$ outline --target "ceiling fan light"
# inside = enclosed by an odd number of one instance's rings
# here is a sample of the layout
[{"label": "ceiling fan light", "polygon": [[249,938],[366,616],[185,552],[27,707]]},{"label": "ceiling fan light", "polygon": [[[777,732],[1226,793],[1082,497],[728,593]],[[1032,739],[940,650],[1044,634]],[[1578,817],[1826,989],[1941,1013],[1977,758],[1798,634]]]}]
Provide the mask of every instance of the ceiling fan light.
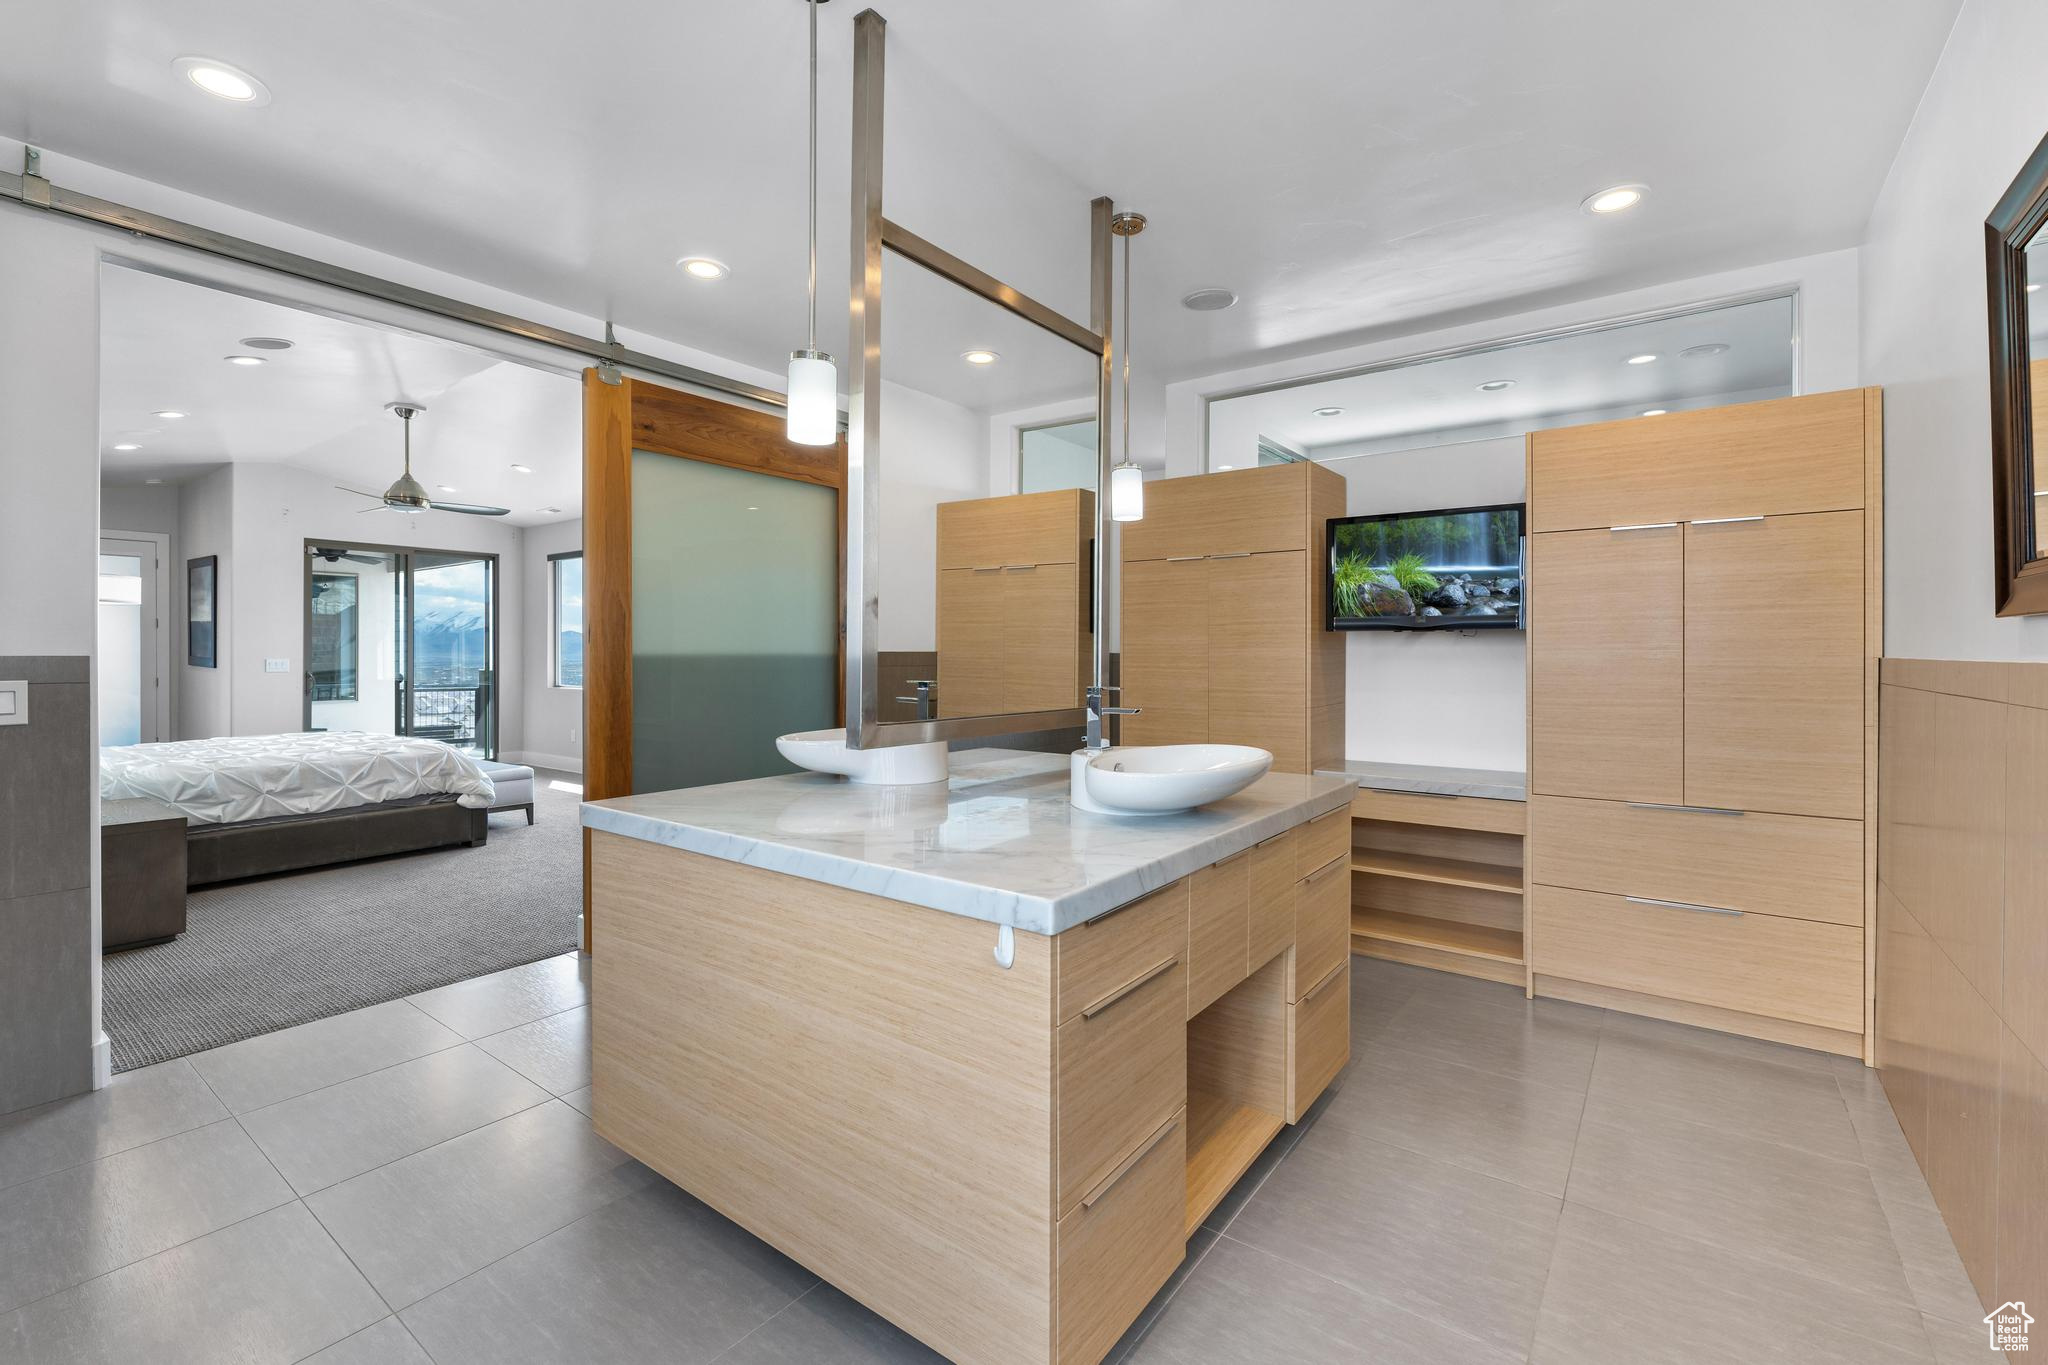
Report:
[{"label": "ceiling fan light", "polygon": [[837,381],[835,362],[829,354],[812,350],[792,351],[788,370],[787,399],[787,438],[795,443],[814,446],[833,445],[838,436]]}]

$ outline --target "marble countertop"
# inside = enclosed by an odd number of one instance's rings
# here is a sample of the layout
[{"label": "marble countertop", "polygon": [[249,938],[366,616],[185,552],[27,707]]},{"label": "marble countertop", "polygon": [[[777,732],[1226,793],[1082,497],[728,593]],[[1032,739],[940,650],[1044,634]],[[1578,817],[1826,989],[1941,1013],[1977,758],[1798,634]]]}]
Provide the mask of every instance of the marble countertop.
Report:
[{"label": "marble countertop", "polygon": [[584,803],[583,826],[1036,933],[1056,935],[1309,819],[1348,804],[1354,782],[1344,775],[1269,774],[1234,797],[1185,814],[1147,817],[1095,815],[1073,809],[1068,800],[1068,755],[981,748],[953,753],[948,784],[910,787],[861,786],[836,777],[807,773]]},{"label": "marble countertop", "polygon": [[1418,792],[1489,799],[1520,801],[1526,800],[1526,776],[1523,772],[1389,763],[1350,759],[1341,768],[1319,770],[1320,774],[1353,778],[1360,787],[1378,790]]}]

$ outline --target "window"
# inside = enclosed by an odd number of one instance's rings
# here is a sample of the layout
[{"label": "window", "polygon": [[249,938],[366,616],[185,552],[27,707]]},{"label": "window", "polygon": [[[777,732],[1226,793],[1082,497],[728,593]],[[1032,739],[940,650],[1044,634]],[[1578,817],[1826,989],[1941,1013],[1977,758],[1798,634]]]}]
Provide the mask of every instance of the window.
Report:
[{"label": "window", "polygon": [[1095,489],[1097,474],[1097,424],[1092,418],[1024,428],[1019,431],[1019,492],[1028,493],[1070,488]]},{"label": "window", "polygon": [[584,650],[583,557],[580,551],[550,555],[552,590],[551,684],[557,687],[578,688],[582,687]]},{"label": "window", "polygon": [[316,573],[312,574],[309,655],[313,701],[356,701],[359,647],[358,576],[352,573]]}]

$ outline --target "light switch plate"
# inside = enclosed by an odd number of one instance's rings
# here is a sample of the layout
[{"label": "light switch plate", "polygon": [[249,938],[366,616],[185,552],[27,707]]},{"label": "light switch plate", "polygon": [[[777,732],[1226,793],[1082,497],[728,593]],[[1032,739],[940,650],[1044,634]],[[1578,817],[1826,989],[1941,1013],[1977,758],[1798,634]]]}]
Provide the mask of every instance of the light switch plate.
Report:
[{"label": "light switch plate", "polygon": [[265,658],[265,672],[270,673],[287,673],[291,671],[290,660],[286,658]]},{"label": "light switch plate", "polygon": [[28,721],[28,685],[25,680],[0,681],[0,725],[26,725]]}]

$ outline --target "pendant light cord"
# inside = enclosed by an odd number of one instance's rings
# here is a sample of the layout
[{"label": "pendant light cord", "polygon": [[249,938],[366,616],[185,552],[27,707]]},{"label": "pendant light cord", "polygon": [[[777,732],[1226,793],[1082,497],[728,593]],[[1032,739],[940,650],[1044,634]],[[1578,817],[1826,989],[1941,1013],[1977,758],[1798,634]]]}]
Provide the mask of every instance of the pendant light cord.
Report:
[{"label": "pendant light cord", "polygon": [[1124,331],[1122,421],[1123,435],[1123,463],[1130,464],[1130,361],[1133,319],[1131,308],[1131,280],[1130,267],[1131,235],[1122,237],[1123,253],[1123,309]]},{"label": "pendant light cord", "polygon": [[818,8],[822,0],[808,0],[809,20],[809,179],[808,193],[809,213],[809,351],[816,352],[817,280],[817,117],[818,58],[817,52]]}]

